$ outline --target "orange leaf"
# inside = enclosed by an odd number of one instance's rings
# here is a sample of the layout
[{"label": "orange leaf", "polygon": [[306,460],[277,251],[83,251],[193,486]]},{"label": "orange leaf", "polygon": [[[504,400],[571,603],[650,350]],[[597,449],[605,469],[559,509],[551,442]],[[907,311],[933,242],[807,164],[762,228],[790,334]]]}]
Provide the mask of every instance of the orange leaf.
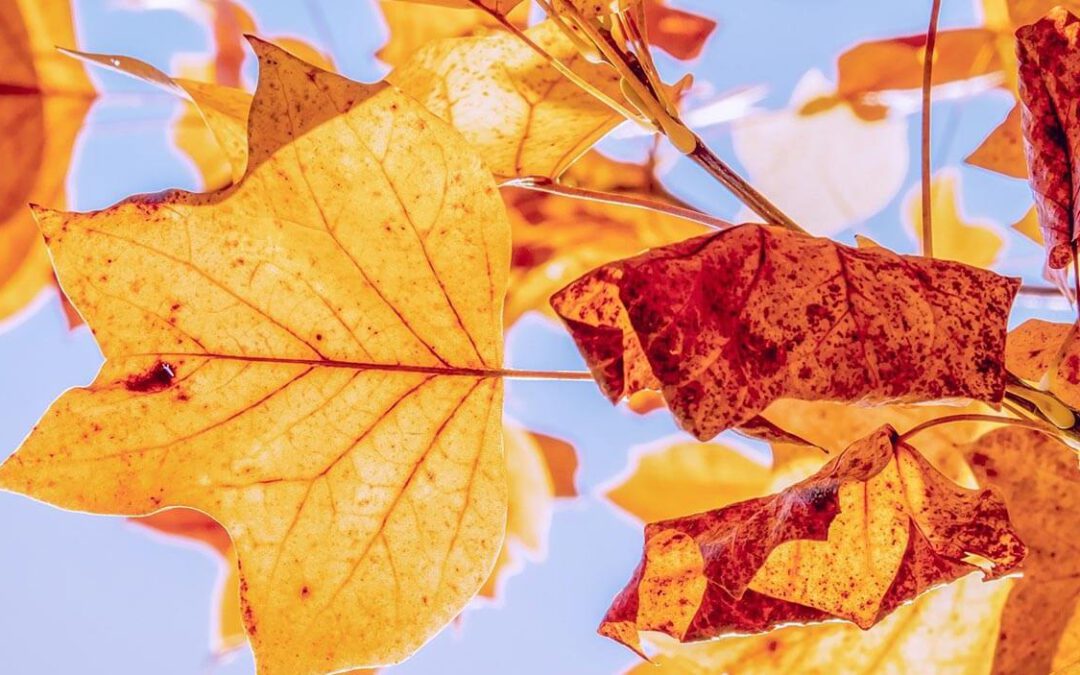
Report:
[{"label": "orange leaf", "polygon": [[1024,150],[1023,135],[1021,124],[1021,107],[1018,102],[1010,111],[1006,117],[965,160],[969,164],[1016,178],[1028,179],[1028,168]]},{"label": "orange leaf", "polygon": [[[481,36],[501,28],[500,22],[490,15],[477,9],[432,6],[415,2],[405,2],[401,0],[380,0],[379,6],[389,32],[388,40],[377,53],[378,58],[392,66],[402,65],[425,45],[439,39]],[[529,3],[518,4],[505,18],[520,28],[526,27],[529,11]]]},{"label": "orange leaf", "polygon": [[1068,266],[1073,257],[1072,249],[1078,236],[1076,221],[1080,207],[1073,199],[1080,186],[1072,177],[1080,173],[1080,126],[1074,101],[1080,98],[1080,45],[1078,38],[1080,21],[1065,9],[1057,8],[1035,24],[1023,27],[1017,33],[1017,51],[1019,60],[1020,96],[1024,108],[1021,117],[1032,186],[1040,225],[1046,242],[1048,264],[1051,269],[1061,269]]},{"label": "orange leaf", "polygon": [[1015,428],[1003,428],[989,433],[970,446],[967,454],[981,484],[994,486],[1003,493],[1017,530],[1027,544],[1030,552],[1024,564],[1024,577],[1013,587],[1003,611],[993,673],[1042,673],[1055,672],[1080,660],[1080,625],[1075,616],[1080,595],[1080,546],[1076,538],[1076,524],[1080,515],[1080,471],[1075,453],[1059,442],[1035,431]]},{"label": "orange leaf", "polygon": [[902,604],[934,586],[955,580],[981,568],[964,560],[971,553],[989,561],[983,576],[991,579],[1017,570],[1026,548],[1013,531],[1002,499],[993,490],[969,491],[950,482],[887,425],[855,443],[816,474],[775,495],[742,502],[717,510],[647,525],[642,562],[627,587],[616,597],[599,631],[641,652],[638,632],[654,629],[686,642],[706,639],[733,632],[762,632],[787,622],[807,623],[842,618],[868,629]]},{"label": "orange leaf", "polygon": [[715,29],[717,24],[714,20],[697,14],[670,7],[665,0],[645,0],[646,31],[649,44],[662,49],[678,59],[689,60],[699,56],[706,42]]},{"label": "orange leaf", "polygon": [[[892,90],[918,89],[921,85],[926,38],[925,33],[859,44],[839,55],[837,96],[856,103],[869,94]],[[995,35],[993,31],[979,28],[938,31],[932,84],[937,85],[964,80],[998,71],[1002,67],[995,50]]]},{"label": "orange leaf", "polygon": [[961,396],[997,403],[1005,392],[1004,351],[1006,319],[1019,281],[957,263],[898,255],[879,247],[856,249],[769,226],[745,225],[712,235],[695,238],[603,266],[571,284],[552,298],[552,305],[568,327],[604,393],[613,401],[643,389],[660,389],[679,424],[702,440],[747,422],[778,398],[877,402],[916,402]]},{"label": "orange leaf", "polygon": [[314,673],[383,664],[404,659],[456,616],[489,576],[502,539],[506,510],[506,476],[501,450],[502,301],[509,262],[509,229],[501,199],[482,160],[454,130],[393,87],[357,84],[304,63],[256,39],[261,74],[250,115],[250,159],[238,185],[211,195],[174,192],[132,198],[102,212],[84,214],[37,211],[61,279],[88,321],[107,360],[93,384],[65,392],[0,472],[0,486],[65,507],[100,513],[146,515],[170,506],[189,506],[211,515],[229,531],[237,550],[244,621],[261,673]]},{"label": "orange leaf", "polygon": [[[0,50],[4,71],[0,78],[0,126],[4,131],[0,144],[0,153],[6,161],[0,181],[0,320],[10,317],[22,309],[44,289],[54,284],[53,270],[39,232],[26,205],[33,201],[46,201],[62,206],[67,172],[75,139],[95,94],[81,65],[55,52],[54,45],[73,46],[75,40],[68,0],[11,0],[0,4],[0,24],[6,32]],[[78,320],[78,314],[69,313],[69,320]]]},{"label": "orange leaf", "polygon": [[[934,251],[936,258],[955,261],[989,270],[993,266],[1004,246],[1005,240],[994,222],[973,220],[963,213],[963,191],[959,173],[950,169],[934,174],[931,187],[931,196]],[[904,206],[905,219],[909,230],[921,246],[922,238],[921,189],[916,186],[905,199]]]}]

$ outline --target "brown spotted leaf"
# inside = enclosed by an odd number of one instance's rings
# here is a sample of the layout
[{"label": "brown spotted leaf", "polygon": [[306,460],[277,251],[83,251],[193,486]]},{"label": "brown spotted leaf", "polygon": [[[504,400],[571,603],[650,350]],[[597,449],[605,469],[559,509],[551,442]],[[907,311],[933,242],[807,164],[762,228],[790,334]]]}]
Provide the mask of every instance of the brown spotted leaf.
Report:
[{"label": "brown spotted leaf", "polygon": [[968,458],[981,484],[993,486],[1002,492],[1017,530],[1031,551],[1024,563],[1024,575],[1011,590],[1003,611],[993,670],[994,675],[1055,672],[1080,660],[1080,623],[1075,616],[1080,595],[1080,544],[1076,536],[1077,523],[1080,519],[1080,470],[1075,452],[1052,438],[1029,429],[1005,428],[988,433],[967,449]]},{"label": "brown spotted leaf", "polygon": [[1080,234],[1077,230],[1077,220],[1080,216],[1080,203],[1074,198],[1080,187],[1080,120],[1074,103],[1080,96],[1080,20],[1060,6],[1032,25],[1025,26],[1017,32],[1017,50],[1019,61],[1019,92],[1022,105],[1021,118],[1032,188],[1047,251],[1048,266],[1052,269],[1066,268],[1072,259],[1074,243]]},{"label": "brown spotted leaf", "polygon": [[721,509],[649,524],[646,528],[643,559],[626,588],[616,597],[599,631],[641,652],[639,632],[659,631],[687,643],[727,634],[764,632],[785,623],[812,623],[840,617],[868,629],[901,605],[929,589],[981,569],[965,560],[972,554],[988,561],[983,576],[993,579],[1017,570],[1026,549],[1012,528],[1004,503],[994,490],[967,490],[947,480],[887,425],[856,442],[817,473],[772,496],[748,500]]},{"label": "brown spotted leaf", "polygon": [[236,548],[244,622],[261,674],[306,675],[390,663],[407,657],[461,611],[488,577],[502,542],[506,515],[506,480],[501,438],[502,301],[509,264],[509,228],[501,199],[483,161],[453,129],[392,86],[358,84],[311,66],[266,43],[254,40],[261,76],[251,108],[248,169],[237,185],[209,195],[181,192],[135,197],[103,211],[84,214],[37,210],[62,282],[93,330],[107,361],[93,383],[61,395],[16,453],[0,467],[0,486],[59,506],[97,513],[143,516],[174,505],[198,509],[224,525]]},{"label": "brown spotted leaf", "polygon": [[602,266],[563,289],[552,298],[553,307],[566,324],[602,390],[613,402],[642,389],[659,389],[680,425],[702,440],[745,423],[778,398],[856,402],[913,402],[962,397],[997,403],[1005,388],[1004,354],[1006,319],[1019,282],[958,263],[898,255],[880,247],[858,249],[768,226],[744,225],[715,234],[695,238]]}]

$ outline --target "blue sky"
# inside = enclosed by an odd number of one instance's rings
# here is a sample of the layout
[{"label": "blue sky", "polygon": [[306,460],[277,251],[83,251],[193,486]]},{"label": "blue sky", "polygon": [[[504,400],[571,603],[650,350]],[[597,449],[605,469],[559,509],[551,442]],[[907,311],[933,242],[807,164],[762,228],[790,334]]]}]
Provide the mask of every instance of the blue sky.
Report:
[{"label": "blue sky", "polygon": [[[164,543],[122,520],[70,513],[0,492],[0,670],[18,675],[77,673],[87,674],[234,675],[253,672],[252,657],[244,650],[225,663],[211,663],[208,650],[209,619],[219,567],[213,556],[203,550]],[[511,382],[506,414],[534,428],[575,441],[580,457],[579,487],[584,497],[556,509],[546,561],[528,566],[506,584],[502,606],[469,609],[460,626],[448,628],[395,673],[611,673],[634,661],[626,650],[593,634],[601,613],[637,563],[641,529],[596,494],[596,487],[624,469],[629,448],[676,432],[664,413],[639,418],[609,405],[589,383]],[[907,0],[764,0],[718,3],[713,0],[671,0],[673,5],[714,15],[722,24],[703,58],[689,67],[718,92],[756,83],[769,86],[762,107],[783,107],[800,76],[814,67],[834,78],[836,54],[859,40],[924,31],[930,3]],[[110,92],[96,106],[78,143],[69,183],[75,210],[99,209],[133,193],[196,187],[194,170],[170,148],[166,123],[176,112],[175,102],[124,77],[95,71],[96,81]],[[101,360],[88,330],[67,331],[55,296],[45,295],[32,310],[0,330],[0,458],[15,449],[54,397],[68,388],[90,382]],[[374,80],[384,71],[371,55],[385,36],[376,11],[366,0],[266,1],[250,3],[267,34],[291,34],[330,44],[341,71],[357,79]],[[168,71],[173,54],[207,49],[206,29],[176,11],[128,11],[116,0],[76,0],[80,49],[132,55]],[[955,166],[1009,110],[1009,97],[992,93],[964,103],[945,102],[935,106],[935,131],[953,123],[957,130],[950,146],[934,156],[936,167]],[[512,368],[580,369],[582,364],[571,342],[556,326],[531,316],[513,331],[507,347]],[[967,213],[1007,224],[1023,213],[1030,198],[1024,183],[962,167]],[[732,218],[739,206],[694,166],[681,161],[665,178],[671,190],[714,214]],[[898,227],[900,198],[917,180],[915,155],[904,188],[884,211],[856,229],[908,252],[912,242]],[[1015,258],[1005,270],[1038,279],[1039,249],[1014,239]],[[971,5],[950,1],[943,9],[942,28],[971,25],[977,20]],[[720,155],[732,157],[726,126],[706,133]],[[1016,315],[1066,316],[1031,304],[1022,306]],[[908,120],[912,148],[917,148],[916,120]],[[314,20],[308,6],[316,6],[325,20]],[[664,62],[672,74],[686,66]],[[839,238],[851,242],[852,229]]]}]

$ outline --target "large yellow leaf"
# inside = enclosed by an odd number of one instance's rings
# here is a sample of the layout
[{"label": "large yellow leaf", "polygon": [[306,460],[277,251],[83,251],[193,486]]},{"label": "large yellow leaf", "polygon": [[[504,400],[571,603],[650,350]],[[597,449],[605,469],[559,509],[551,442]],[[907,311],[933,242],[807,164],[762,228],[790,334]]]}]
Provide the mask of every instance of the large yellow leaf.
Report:
[{"label": "large yellow leaf", "polygon": [[[620,115],[563,75],[545,59],[516,36],[504,32],[481,37],[444,39],[428,45],[390,75],[389,80],[454,126],[476,147],[496,176],[509,177],[526,175],[559,176],[575,159],[622,120]],[[620,99],[619,78],[613,69],[587,62],[567,36],[550,20],[527,29],[530,39],[554,58],[560,60],[591,85],[611,97]]]},{"label": "large yellow leaf", "polygon": [[210,514],[227,528],[237,550],[244,619],[261,673],[314,673],[393,662],[408,656],[458,613],[488,576],[501,543],[506,513],[505,469],[501,452],[501,304],[509,259],[508,224],[490,172],[453,130],[392,87],[359,85],[319,70],[257,40],[261,77],[251,111],[250,161],[244,179],[232,189],[205,195],[175,192],[132,199],[91,215],[38,211],[62,280],[91,324],[107,361],[93,384],[64,394],[0,472],[0,486],[65,507],[100,513],[145,515],[167,506],[189,506]]},{"label": "large yellow leaf", "polygon": [[52,268],[38,230],[26,206],[30,201],[41,201],[63,206],[64,186],[74,141],[95,94],[80,64],[57,53],[54,45],[74,46],[75,39],[68,0],[7,0],[0,4],[0,26],[5,36],[0,45],[0,60],[4,65],[0,80],[0,155],[6,159],[0,180],[0,320],[7,318],[21,309],[53,281]]}]

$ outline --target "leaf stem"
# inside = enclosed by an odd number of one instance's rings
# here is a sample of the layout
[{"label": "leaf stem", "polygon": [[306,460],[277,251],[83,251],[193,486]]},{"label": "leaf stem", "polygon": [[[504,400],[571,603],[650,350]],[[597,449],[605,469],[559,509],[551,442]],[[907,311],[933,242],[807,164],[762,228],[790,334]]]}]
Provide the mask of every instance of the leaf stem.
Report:
[{"label": "leaf stem", "polygon": [[182,358],[186,357],[213,360],[238,361],[252,363],[282,364],[329,368],[416,373],[444,376],[479,377],[493,377],[513,379],[533,379],[571,381],[593,381],[593,375],[587,371],[556,371],[448,366],[424,366],[353,361],[319,358],[274,357],[217,353],[154,352],[139,354],[130,354],[129,357]]},{"label": "leaf stem", "polygon": [[710,150],[699,137],[695,136],[696,145],[688,156],[769,224],[780,226],[800,233],[807,234],[801,227],[753,187]]},{"label": "leaf stem", "polygon": [[1052,428],[1041,422],[987,414],[970,413],[947,416],[927,421],[913,427],[899,436],[896,442],[904,442],[921,432],[940,425],[962,422],[970,422],[975,421],[996,423],[1029,428],[1057,438],[1060,436],[1059,430]]},{"label": "leaf stem", "polygon": [[1062,294],[1061,290],[1055,287],[1030,285],[1026,284],[1021,286],[1019,293],[1023,295],[1048,297],[1061,296]]},{"label": "leaf stem", "polygon": [[933,0],[930,18],[926,36],[922,84],[921,157],[922,209],[922,254],[927,257],[933,257],[932,200],[931,189],[931,94],[933,65],[941,0]]},{"label": "leaf stem", "polygon": [[542,176],[528,176],[504,181],[499,187],[515,187],[540,192],[596,202],[649,210],[691,220],[718,230],[726,229],[735,226],[731,223],[691,208],[652,200],[634,195],[614,193],[564,185]]}]

